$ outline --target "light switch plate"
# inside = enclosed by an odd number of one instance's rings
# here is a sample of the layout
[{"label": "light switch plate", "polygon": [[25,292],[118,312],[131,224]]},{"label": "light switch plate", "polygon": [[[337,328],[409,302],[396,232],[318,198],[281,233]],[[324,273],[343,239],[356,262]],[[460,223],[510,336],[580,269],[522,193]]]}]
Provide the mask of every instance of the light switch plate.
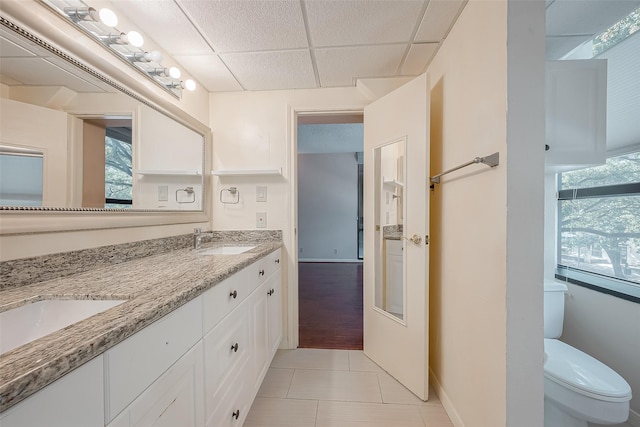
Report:
[{"label": "light switch plate", "polygon": [[266,212],[257,212],[256,215],[256,227],[259,228],[266,228],[267,226]]},{"label": "light switch plate", "polygon": [[158,188],[158,201],[168,201],[168,185],[159,185]]},{"label": "light switch plate", "polygon": [[267,186],[257,186],[256,189],[256,201],[259,202],[266,202],[267,200]]}]

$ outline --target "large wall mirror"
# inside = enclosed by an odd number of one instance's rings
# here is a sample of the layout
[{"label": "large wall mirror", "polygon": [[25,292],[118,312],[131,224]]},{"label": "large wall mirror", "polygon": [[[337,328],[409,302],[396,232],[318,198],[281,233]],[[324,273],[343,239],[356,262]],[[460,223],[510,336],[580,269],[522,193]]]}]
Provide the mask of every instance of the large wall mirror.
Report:
[{"label": "large wall mirror", "polygon": [[[15,211],[28,215],[45,211],[85,213],[93,216],[118,212],[120,219],[138,213],[135,225],[205,221],[205,135],[209,130],[196,120],[185,120],[186,114],[173,115],[176,106],[166,109],[159,100],[145,98],[107,75],[86,65],[82,58],[71,58],[56,53],[55,45],[32,34],[4,16],[0,28],[0,165],[3,171],[0,198],[3,221]],[[153,219],[153,213],[164,214],[164,220]],[[182,212],[201,213],[189,217]],[[147,224],[142,217],[152,218]],[[132,73],[131,79],[140,78]]]},{"label": "large wall mirror", "polygon": [[374,192],[376,234],[375,249],[375,304],[376,308],[401,321],[405,318],[406,297],[405,278],[406,261],[404,255],[403,222],[406,203],[404,195],[406,191],[405,166],[405,138],[374,148]]}]

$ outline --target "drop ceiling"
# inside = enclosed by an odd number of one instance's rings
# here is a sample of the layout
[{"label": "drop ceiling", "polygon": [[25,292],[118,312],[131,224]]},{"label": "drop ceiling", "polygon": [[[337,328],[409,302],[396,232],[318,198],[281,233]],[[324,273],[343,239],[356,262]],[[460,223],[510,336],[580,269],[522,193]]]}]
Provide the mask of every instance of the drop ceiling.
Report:
[{"label": "drop ceiling", "polygon": [[[416,76],[424,72],[465,5],[466,0],[433,0],[429,1],[407,0],[222,0],[111,0],[114,9],[170,54],[173,59],[210,92],[250,90],[302,89],[355,86],[356,79]],[[87,1],[91,6],[110,2]]]}]

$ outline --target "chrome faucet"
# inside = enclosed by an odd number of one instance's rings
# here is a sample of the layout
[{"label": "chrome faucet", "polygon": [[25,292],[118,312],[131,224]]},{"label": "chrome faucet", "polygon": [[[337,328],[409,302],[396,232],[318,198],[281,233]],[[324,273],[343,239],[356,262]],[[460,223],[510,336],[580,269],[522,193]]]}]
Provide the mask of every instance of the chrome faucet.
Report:
[{"label": "chrome faucet", "polygon": [[206,237],[213,238],[213,231],[207,231],[203,232],[200,228],[194,228],[193,241],[193,249],[196,250],[200,248],[201,240]]}]

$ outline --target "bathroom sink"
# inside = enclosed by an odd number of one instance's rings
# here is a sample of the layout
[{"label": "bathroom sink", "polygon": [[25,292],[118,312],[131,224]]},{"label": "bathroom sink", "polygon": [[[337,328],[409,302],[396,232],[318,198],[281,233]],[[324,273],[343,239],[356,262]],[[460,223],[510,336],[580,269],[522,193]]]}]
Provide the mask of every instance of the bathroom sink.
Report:
[{"label": "bathroom sink", "polygon": [[124,302],[126,300],[43,300],[23,305],[0,313],[0,355],[13,349],[92,316]]},{"label": "bathroom sink", "polygon": [[209,248],[205,249],[201,249],[197,251],[197,254],[202,255],[231,255],[240,254],[255,248],[255,246],[220,246],[218,247]]}]

